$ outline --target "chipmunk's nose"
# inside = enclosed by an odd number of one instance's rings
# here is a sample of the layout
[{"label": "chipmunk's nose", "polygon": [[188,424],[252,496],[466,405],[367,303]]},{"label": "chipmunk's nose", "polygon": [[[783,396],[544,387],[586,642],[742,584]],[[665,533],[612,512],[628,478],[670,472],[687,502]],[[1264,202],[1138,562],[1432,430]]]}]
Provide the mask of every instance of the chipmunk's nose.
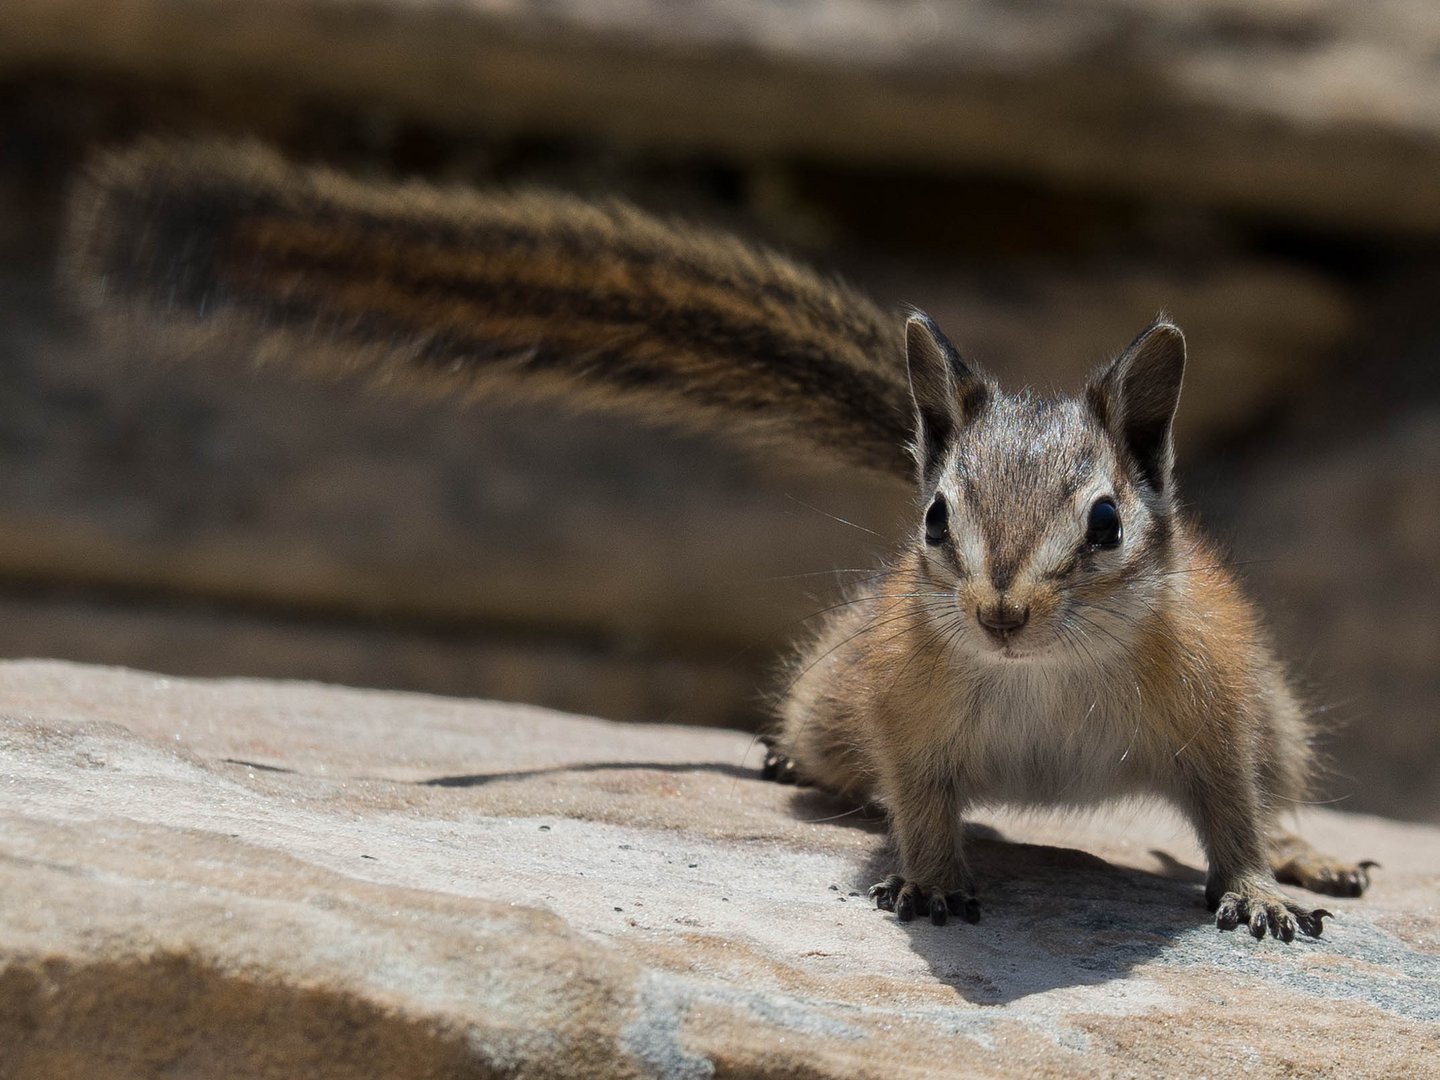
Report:
[{"label": "chipmunk's nose", "polygon": [[1021,629],[1028,622],[1029,611],[1028,607],[1019,607],[1002,601],[996,604],[977,608],[976,617],[983,627],[993,636],[1002,641],[1007,640]]}]

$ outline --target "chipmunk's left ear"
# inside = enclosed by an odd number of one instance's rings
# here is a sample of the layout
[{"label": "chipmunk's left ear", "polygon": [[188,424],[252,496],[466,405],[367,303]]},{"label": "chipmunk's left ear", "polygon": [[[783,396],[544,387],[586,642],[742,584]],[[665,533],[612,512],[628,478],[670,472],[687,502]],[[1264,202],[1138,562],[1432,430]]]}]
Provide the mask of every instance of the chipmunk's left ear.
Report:
[{"label": "chipmunk's left ear", "polygon": [[916,424],[915,449],[922,488],[959,431],[974,419],[985,406],[990,392],[990,382],[977,369],[962,358],[954,346],[929,316],[917,310],[911,313],[906,324],[906,361]]},{"label": "chipmunk's left ear", "polygon": [[1180,394],[1185,365],[1185,339],[1180,329],[1162,315],[1139,335],[1118,358],[1092,380],[1087,392],[1087,402],[1128,455],[1144,480],[1158,493],[1165,493],[1170,486],[1173,463],[1172,425]]}]

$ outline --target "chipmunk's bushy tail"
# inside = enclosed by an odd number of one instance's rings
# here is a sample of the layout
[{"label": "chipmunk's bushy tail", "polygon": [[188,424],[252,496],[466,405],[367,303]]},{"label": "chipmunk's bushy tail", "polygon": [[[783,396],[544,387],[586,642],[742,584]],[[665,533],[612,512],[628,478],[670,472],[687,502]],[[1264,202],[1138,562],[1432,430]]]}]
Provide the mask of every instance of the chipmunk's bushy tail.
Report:
[{"label": "chipmunk's bushy tail", "polygon": [[159,354],[251,354],[261,361],[294,364],[322,374],[358,372],[378,382],[460,396],[517,395],[582,407],[626,407],[661,421],[824,455],[909,478],[912,467],[905,448],[911,434],[899,319],[888,319],[863,297],[776,254],[721,234],[670,224],[621,203],[595,204],[553,194],[483,194],[360,183],[326,171],[294,167],[264,150],[229,145],[156,143],[92,163],[74,194],[65,257],[68,277],[105,326],[139,334],[140,343]]}]

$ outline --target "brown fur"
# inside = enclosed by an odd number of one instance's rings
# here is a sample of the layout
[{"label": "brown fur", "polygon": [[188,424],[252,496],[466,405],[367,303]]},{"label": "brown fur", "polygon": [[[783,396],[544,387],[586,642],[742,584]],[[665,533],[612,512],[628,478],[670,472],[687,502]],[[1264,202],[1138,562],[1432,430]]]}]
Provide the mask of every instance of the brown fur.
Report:
[{"label": "brown fur", "polygon": [[[965,809],[991,801],[1067,807],[1124,795],[1160,795],[1189,815],[1210,859],[1208,894],[1224,929],[1246,922],[1255,935],[1320,934],[1323,916],[1281,895],[1275,877],[1331,893],[1359,894],[1367,868],[1330,861],[1276,825],[1279,812],[1306,798],[1313,761],[1308,728],[1247,600],[1177,509],[1169,434],[1184,367],[1184,338],[1165,321],[1154,324],[1074,400],[1004,395],[919,314],[901,335],[867,300],[777,255],[724,236],[665,223],[629,207],[540,194],[493,195],[362,185],[326,172],[298,169],[256,149],[152,145],[96,163],[75,193],[66,265],[83,298],[113,327],[143,334],[147,343],[197,353],[244,344],[261,360],[298,360],[317,373],[360,372],[381,383],[461,395],[519,394],[581,407],[614,407],[764,445],[779,444],[901,476],[914,470],[924,528],[893,564],[827,620],[798,656],[769,768],[888,808],[903,871],[876,885],[874,896],[901,916],[979,917],[960,837]],[[1091,520],[1101,502],[1112,505],[1121,528],[1112,544]]]}]

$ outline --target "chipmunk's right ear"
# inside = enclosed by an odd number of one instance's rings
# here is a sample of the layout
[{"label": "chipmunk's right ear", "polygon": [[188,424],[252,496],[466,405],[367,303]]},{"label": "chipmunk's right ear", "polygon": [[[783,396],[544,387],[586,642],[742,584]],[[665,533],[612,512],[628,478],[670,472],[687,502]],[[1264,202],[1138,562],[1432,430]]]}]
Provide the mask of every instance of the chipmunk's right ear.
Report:
[{"label": "chipmunk's right ear", "polygon": [[1157,494],[1168,496],[1172,481],[1173,459],[1172,427],[1182,385],[1186,356],[1185,338],[1179,328],[1162,314],[1127,347],[1125,351],[1091,382],[1087,399],[1099,419],[1108,427],[1140,475]]},{"label": "chipmunk's right ear", "polygon": [[987,379],[963,360],[953,345],[928,315],[915,310],[909,317],[906,326],[906,356],[910,388],[916,415],[916,456],[922,479],[929,476],[958,431],[982,410],[989,395],[990,385]]}]

